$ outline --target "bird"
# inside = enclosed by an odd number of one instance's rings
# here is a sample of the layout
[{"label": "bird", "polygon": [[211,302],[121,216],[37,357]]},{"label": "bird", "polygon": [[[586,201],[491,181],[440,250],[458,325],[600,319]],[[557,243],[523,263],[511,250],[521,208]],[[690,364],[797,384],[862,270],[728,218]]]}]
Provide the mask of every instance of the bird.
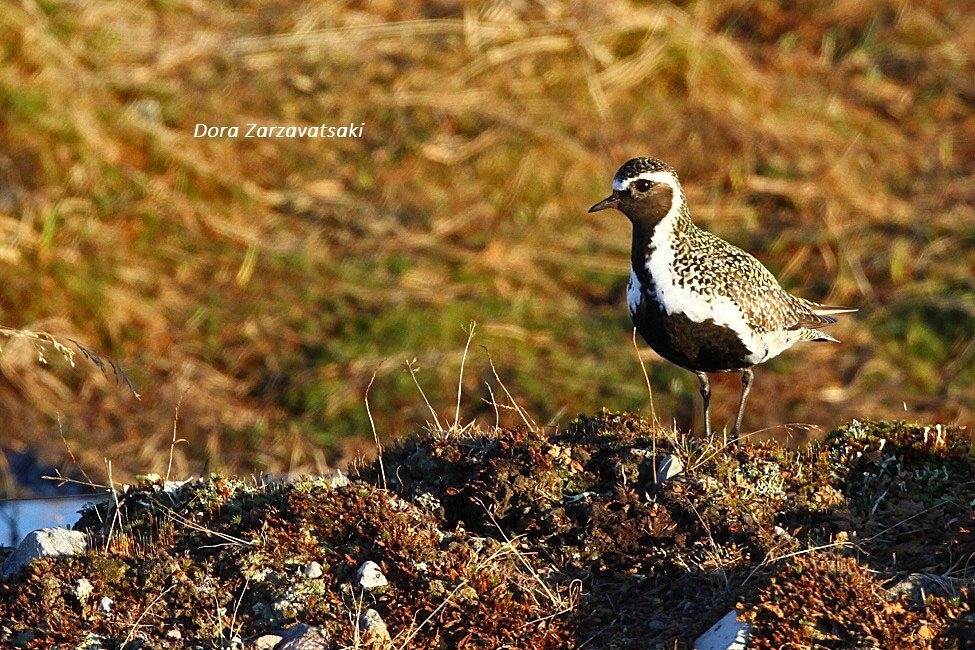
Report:
[{"label": "bird", "polygon": [[745,406],[754,378],[753,366],[766,362],[799,342],[840,342],[819,329],[837,322],[835,315],[853,312],[857,309],[822,304],[790,294],[781,287],[772,273],[754,256],[694,224],[675,168],[653,157],[638,157],[625,162],[613,176],[613,194],[590,207],[589,213],[615,208],[632,222],[631,266],[626,299],[634,327],[653,350],[665,359],[696,374],[703,403],[706,435],[711,438],[709,373],[740,372],[742,386],[739,404],[728,444],[733,447],[738,444]]}]

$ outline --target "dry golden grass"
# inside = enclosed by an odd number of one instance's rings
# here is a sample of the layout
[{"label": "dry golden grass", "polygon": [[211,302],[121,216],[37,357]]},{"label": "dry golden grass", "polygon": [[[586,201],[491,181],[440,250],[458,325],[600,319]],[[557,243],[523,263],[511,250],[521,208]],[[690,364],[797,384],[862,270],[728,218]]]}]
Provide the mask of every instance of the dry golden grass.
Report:
[{"label": "dry golden grass", "polygon": [[[343,449],[372,442],[361,396],[378,367],[370,402],[381,436],[425,417],[401,360],[417,356],[423,384],[449,392],[470,319],[482,323],[481,349],[471,350],[466,394],[475,408],[493,357],[504,380],[543,424],[561,413],[645,405],[645,385],[631,351],[623,297],[630,240],[624,219],[585,215],[623,159],[651,153],[679,169],[698,222],[760,256],[789,288],[807,297],[862,308],[834,331],[843,345],[802,347],[759,374],[746,428],[759,429],[797,420],[829,426],[853,416],[905,416],[970,422],[975,400],[975,15],[961,3],[937,0],[818,3],[788,8],[760,2],[662,4],[600,3],[347,3],[168,0],[146,3],[15,0],[0,15],[0,241],[2,323],[72,337],[122,362],[145,398],[138,404],[97,374],[43,366],[9,350],[0,358],[0,401],[16,444],[44,446],[52,457],[62,453],[53,420],[58,412],[82,462],[97,466],[110,453],[120,472],[162,470],[168,459],[173,409],[182,396],[179,433],[190,443],[175,450],[174,475],[215,467],[316,469],[328,464],[323,442]],[[219,125],[365,123],[363,139],[319,141],[193,139],[196,122]],[[647,354],[660,415],[691,425],[697,416],[693,378]],[[723,382],[716,390],[717,413],[730,412],[735,390]]]}]

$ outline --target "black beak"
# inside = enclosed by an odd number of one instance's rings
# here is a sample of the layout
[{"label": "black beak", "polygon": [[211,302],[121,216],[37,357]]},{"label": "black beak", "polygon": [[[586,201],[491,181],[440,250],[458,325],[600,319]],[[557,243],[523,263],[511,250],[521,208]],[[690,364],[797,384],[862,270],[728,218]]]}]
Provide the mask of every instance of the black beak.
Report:
[{"label": "black beak", "polygon": [[614,194],[600,201],[587,210],[590,213],[597,212],[605,209],[618,207],[619,198]]}]

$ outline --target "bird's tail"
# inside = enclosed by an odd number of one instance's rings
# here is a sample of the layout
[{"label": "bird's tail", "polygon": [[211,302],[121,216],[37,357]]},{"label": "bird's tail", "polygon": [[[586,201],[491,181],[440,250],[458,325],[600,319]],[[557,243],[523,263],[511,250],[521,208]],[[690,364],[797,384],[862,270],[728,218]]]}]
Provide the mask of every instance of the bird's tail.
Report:
[{"label": "bird's tail", "polygon": [[829,305],[825,305],[791,295],[799,316],[798,321],[795,325],[794,329],[805,328],[815,328],[833,325],[838,320],[832,315],[856,312],[858,309]]},{"label": "bird's tail", "polygon": [[821,316],[826,316],[849,313],[857,312],[857,308],[840,307],[842,306],[825,305],[806,300],[805,302],[812,313]]},{"label": "bird's tail", "polygon": [[839,342],[839,340],[817,329],[805,328],[801,328],[799,331],[799,341],[814,341]]}]

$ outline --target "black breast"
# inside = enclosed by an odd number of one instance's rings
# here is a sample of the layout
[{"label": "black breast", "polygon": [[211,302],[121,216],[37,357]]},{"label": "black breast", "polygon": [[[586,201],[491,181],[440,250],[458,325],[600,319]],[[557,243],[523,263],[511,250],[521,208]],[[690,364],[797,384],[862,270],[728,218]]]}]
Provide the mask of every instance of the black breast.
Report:
[{"label": "black breast", "polygon": [[692,321],[682,313],[668,314],[652,297],[652,292],[644,291],[641,301],[632,317],[634,325],[650,347],[664,358],[684,368],[695,371],[715,372],[741,369],[754,365],[747,360],[750,351],[731,328],[716,324],[711,318],[701,322]]}]

